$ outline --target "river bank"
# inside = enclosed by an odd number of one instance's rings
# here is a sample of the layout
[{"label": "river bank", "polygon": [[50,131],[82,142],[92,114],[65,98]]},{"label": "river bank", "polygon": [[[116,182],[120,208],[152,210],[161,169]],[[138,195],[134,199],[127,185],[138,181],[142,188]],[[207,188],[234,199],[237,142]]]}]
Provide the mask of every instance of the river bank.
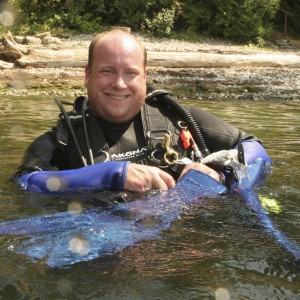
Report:
[{"label": "river bank", "polygon": [[[300,101],[300,68],[278,67],[234,66],[217,68],[213,67],[185,68],[148,67],[148,79],[149,83],[160,89],[166,89],[172,92],[175,97],[179,99],[184,98],[210,100],[243,100],[290,101]],[[5,69],[1,70],[0,87],[0,95],[49,95],[72,98],[77,95],[85,94],[84,79],[84,68],[36,68],[28,67],[23,69],[19,68]],[[176,40],[147,38],[141,37],[148,51],[155,52],[169,52],[217,53],[225,56],[229,54],[250,55],[261,53],[268,55],[273,55],[279,53],[283,55],[292,53],[296,55],[300,54],[299,49],[279,49],[275,47],[263,49],[232,44],[214,40],[208,40],[204,42],[192,43]],[[59,44],[47,46],[57,50],[72,49],[87,49],[92,36],[86,35],[80,35],[64,40]]]}]

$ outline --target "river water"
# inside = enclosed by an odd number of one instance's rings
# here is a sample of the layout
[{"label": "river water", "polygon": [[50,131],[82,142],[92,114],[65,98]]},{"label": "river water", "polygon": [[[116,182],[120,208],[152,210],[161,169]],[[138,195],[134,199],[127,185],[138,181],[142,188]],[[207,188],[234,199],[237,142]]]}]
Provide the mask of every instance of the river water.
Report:
[{"label": "river water", "polygon": [[[254,216],[240,199],[224,198],[206,201],[185,214],[157,238],[150,239],[109,256],[63,268],[50,269],[41,261],[35,262],[13,251],[15,240],[10,236],[0,236],[0,299],[300,299],[300,270],[293,258],[280,247],[275,240],[265,234]],[[268,212],[277,227],[300,246],[300,126],[299,122],[300,110],[298,102],[267,103],[263,102],[201,102],[197,100],[184,103],[203,107],[244,130],[260,137],[274,162],[273,171],[259,191],[261,199],[268,199]],[[58,110],[51,97],[24,98],[20,97],[1,98],[0,103],[0,222],[42,214],[66,210],[68,206],[68,199],[33,195],[20,191],[10,179],[17,166],[26,147],[31,140],[55,124]]]}]

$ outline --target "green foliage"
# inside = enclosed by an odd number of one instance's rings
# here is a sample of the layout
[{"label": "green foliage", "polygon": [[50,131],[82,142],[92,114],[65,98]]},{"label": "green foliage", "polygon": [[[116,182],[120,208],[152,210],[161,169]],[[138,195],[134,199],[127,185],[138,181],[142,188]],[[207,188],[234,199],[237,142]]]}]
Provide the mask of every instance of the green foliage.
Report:
[{"label": "green foliage", "polygon": [[114,0],[110,1],[106,0],[105,3],[105,10],[104,8],[105,13],[104,22],[110,25],[127,26],[133,29],[138,29],[145,16],[147,15],[147,11],[153,2],[138,0],[129,2],[120,0]]},{"label": "green foliage", "polygon": [[275,28],[281,32],[284,33],[285,29],[285,14],[282,10],[285,10],[285,11],[291,13],[287,15],[287,34],[290,35],[300,37],[300,1],[298,0],[297,1],[293,0],[281,0],[281,3],[280,8],[282,9],[277,12],[275,21]]},{"label": "green foliage", "polygon": [[101,31],[105,26],[105,25],[102,19],[103,13],[105,9],[105,5],[104,5],[103,1],[96,1],[74,0],[70,0],[72,1],[67,1],[68,5],[66,5],[64,15],[62,21],[64,27],[71,31],[82,33],[91,33]]},{"label": "green foliage", "polygon": [[225,0],[200,0],[196,1],[188,0],[181,0],[183,13],[182,14],[182,25],[188,30],[192,29],[193,30],[215,36],[240,42],[248,43],[250,42],[259,43],[270,34],[272,27],[272,21],[279,6],[280,0]]},{"label": "green foliage", "polygon": [[169,36],[173,27],[173,26],[175,19],[175,12],[176,14],[175,6],[171,7],[173,8],[167,9],[163,9],[152,19],[145,18],[145,19],[142,25],[142,29],[145,31],[154,35],[161,36]]},{"label": "green foliage", "polygon": [[83,0],[38,0],[13,0],[19,9],[19,17],[18,22],[14,27],[19,31],[29,33],[54,29],[56,32],[63,31],[72,31],[86,33],[93,32],[101,30],[101,15],[103,15],[104,8],[103,1],[91,1],[87,2]]},{"label": "green foliage", "polygon": [[181,13],[179,16],[175,25],[176,29],[182,31],[184,30],[190,32],[205,32],[211,20],[213,12],[204,1],[200,0],[180,0],[180,9]]},{"label": "green foliage", "polygon": [[105,6],[103,20],[106,24],[116,26],[125,26],[129,27],[134,30],[140,30],[146,19],[152,20],[162,10],[171,8],[173,4],[174,0],[137,0],[133,1],[115,0],[104,0]]},{"label": "green foliage", "polygon": [[190,38],[196,35],[205,36],[213,36],[248,44],[263,45],[265,39],[268,38],[274,26],[274,18],[277,12],[276,23],[284,25],[284,14],[278,10],[280,7],[295,14],[289,17],[289,27],[292,32],[300,34],[300,0],[188,0],[137,0],[133,1],[113,0],[11,0],[9,4],[14,5],[18,16],[16,24],[10,28],[13,32],[24,33],[34,33],[47,30],[58,32],[92,33],[101,31],[110,26],[126,26],[135,31],[143,30],[153,35],[164,36],[174,36],[174,33],[182,37]]},{"label": "green foliage", "polygon": [[[87,1],[83,0],[15,0],[13,1],[20,11],[20,17],[15,27],[18,30],[23,32],[26,31],[30,32],[54,29],[60,31],[70,31],[84,33],[88,33],[100,31],[109,26],[126,26],[130,27],[134,30],[140,30],[142,25],[147,18],[157,24],[158,22],[155,16],[162,10],[168,10],[173,4],[173,0],[137,0],[129,2],[122,0],[91,0]],[[169,31],[170,21],[165,26],[164,20],[160,20],[161,25],[165,27],[165,31]],[[154,32],[161,32],[157,28]],[[168,16],[168,13],[161,17]]]}]

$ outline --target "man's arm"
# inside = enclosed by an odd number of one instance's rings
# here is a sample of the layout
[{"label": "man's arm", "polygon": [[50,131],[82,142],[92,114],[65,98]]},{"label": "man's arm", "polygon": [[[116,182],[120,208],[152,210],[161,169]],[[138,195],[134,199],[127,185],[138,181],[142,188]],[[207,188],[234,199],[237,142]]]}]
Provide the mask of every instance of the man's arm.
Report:
[{"label": "man's arm", "polygon": [[54,193],[69,192],[77,190],[94,190],[98,189],[121,190],[124,188],[127,172],[128,162],[105,162],[107,163],[102,163],[71,170],[47,171],[37,171],[24,174],[17,179],[18,184],[23,188],[30,191],[48,194]]},{"label": "man's arm", "polygon": [[210,152],[213,153],[222,150],[227,150],[232,149],[244,141],[249,140],[258,140],[254,135],[246,133],[241,130],[235,126],[200,108],[196,107],[189,107],[190,112],[192,116],[200,128],[204,139]]},{"label": "man's arm", "polygon": [[175,185],[174,179],[167,173],[158,168],[126,162],[108,162],[80,168],[68,170],[63,153],[60,150],[51,132],[48,132],[32,142],[25,152],[22,162],[15,175],[18,184],[23,188],[30,191],[50,194],[51,193],[66,192],[77,190],[102,189],[115,190],[122,190],[124,189],[136,192],[141,192],[150,189],[160,189],[165,190]]}]

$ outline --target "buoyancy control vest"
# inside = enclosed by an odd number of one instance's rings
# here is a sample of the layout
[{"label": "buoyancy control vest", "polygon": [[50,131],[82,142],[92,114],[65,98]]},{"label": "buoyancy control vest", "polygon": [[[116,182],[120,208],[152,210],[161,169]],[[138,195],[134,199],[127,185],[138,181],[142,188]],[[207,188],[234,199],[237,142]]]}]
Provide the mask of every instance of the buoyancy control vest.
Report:
[{"label": "buoyancy control vest", "polygon": [[182,119],[177,109],[175,110],[159,101],[157,101],[157,96],[162,94],[159,92],[147,97],[146,101],[141,110],[140,114],[126,124],[118,125],[114,129],[115,124],[110,124],[96,118],[92,112],[89,106],[84,107],[87,103],[87,99],[83,97],[77,98],[73,105],[73,110],[69,112],[64,111],[60,106],[62,112],[58,121],[57,127],[54,128],[54,133],[61,150],[64,154],[68,169],[78,168],[84,165],[109,161],[127,161],[161,167],[162,168],[176,178],[181,172],[184,165],[182,162],[184,158],[193,159],[195,152],[190,145],[186,146],[182,138],[183,131],[187,131],[186,123]]}]

